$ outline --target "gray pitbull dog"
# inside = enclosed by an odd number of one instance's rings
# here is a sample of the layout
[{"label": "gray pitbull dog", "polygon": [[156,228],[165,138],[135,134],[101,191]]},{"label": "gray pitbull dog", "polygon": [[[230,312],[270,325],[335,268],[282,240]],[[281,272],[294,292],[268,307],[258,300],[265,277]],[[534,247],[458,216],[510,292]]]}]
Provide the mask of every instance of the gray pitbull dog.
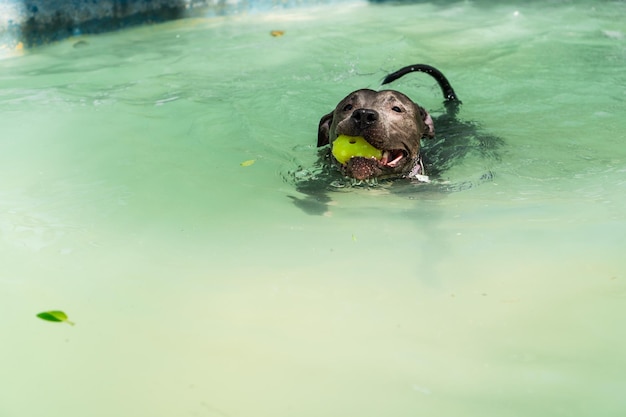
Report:
[{"label": "gray pitbull dog", "polygon": [[[332,145],[339,135],[362,137],[371,145],[381,151],[382,158],[377,159],[372,157],[354,156],[344,164],[340,164],[331,154],[332,159],[344,175],[359,180],[365,180],[375,178],[421,178],[425,173],[420,151],[421,139],[434,137],[435,131],[433,120],[427,111],[405,95],[395,90],[387,90],[377,91],[369,89],[361,89],[351,93],[342,100],[331,113],[324,115],[319,122],[317,147]],[[424,72],[435,78],[442,90],[445,100],[450,103],[460,103],[454,91],[445,76],[435,68],[421,63],[400,69],[384,78],[383,84],[389,83],[412,71]]]}]

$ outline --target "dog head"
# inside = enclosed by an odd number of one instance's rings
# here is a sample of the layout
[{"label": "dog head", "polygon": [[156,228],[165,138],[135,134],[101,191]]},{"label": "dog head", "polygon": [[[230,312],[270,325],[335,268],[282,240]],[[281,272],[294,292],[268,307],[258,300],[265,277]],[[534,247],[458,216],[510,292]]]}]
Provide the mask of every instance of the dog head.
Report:
[{"label": "dog head", "polygon": [[332,145],[336,138],[341,135],[362,137],[371,145],[381,151],[383,157],[379,159],[356,156],[351,158],[344,164],[338,164],[344,175],[360,180],[375,178],[404,177],[413,171],[420,162],[420,142],[423,137],[434,137],[434,127],[432,119],[426,111],[403,94],[393,90],[376,91],[368,89],[360,89],[346,96],[337,106],[334,111],[322,117],[319,124],[317,147]]}]

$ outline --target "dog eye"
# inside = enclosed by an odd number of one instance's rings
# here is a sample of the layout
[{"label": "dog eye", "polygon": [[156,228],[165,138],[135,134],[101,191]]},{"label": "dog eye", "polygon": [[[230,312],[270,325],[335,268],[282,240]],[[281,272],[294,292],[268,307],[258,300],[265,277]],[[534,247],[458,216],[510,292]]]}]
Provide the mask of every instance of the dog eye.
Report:
[{"label": "dog eye", "polygon": [[395,112],[401,113],[403,111],[400,107],[396,106],[392,107],[392,110]]},{"label": "dog eye", "polygon": [[344,106],[343,111],[348,111],[353,109],[353,105],[351,104],[346,104],[348,105]]}]

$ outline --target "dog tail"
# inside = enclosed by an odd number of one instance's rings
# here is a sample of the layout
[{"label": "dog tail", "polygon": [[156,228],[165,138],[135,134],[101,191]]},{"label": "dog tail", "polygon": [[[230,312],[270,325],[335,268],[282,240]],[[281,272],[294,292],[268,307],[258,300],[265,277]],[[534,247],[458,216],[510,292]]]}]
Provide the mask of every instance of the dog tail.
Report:
[{"label": "dog tail", "polygon": [[444,96],[445,101],[449,103],[452,102],[459,105],[461,102],[452,87],[450,83],[441,71],[429,65],[423,64],[414,64],[416,65],[407,66],[386,76],[382,83],[384,85],[392,82],[411,72],[421,72],[426,73],[433,77],[436,80],[440,87]]}]

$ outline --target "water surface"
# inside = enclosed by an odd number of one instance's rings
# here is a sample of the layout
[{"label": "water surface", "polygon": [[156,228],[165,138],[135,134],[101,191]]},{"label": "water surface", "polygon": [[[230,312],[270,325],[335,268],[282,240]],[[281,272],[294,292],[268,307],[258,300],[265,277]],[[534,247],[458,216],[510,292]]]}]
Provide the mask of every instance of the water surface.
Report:
[{"label": "water surface", "polygon": [[[621,416],[626,408],[626,336],[621,319],[626,313],[626,154],[625,6],[623,2],[578,2],[489,6],[485,2],[391,6],[364,3],[225,18],[195,19],[57,43],[0,63],[0,307],[2,417],[271,416]],[[418,61],[442,68],[464,102],[459,117],[504,140],[497,159],[475,148],[437,178],[441,182],[473,184],[452,193],[435,187],[360,187],[329,192],[322,205],[306,205],[307,195],[299,193],[295,175],[316,165],[316,124],[346,93],[361,87],[377,88],[385,74]],[[428,76],[412,74],[393,84],[436,115],[442,112],[441,94]],[[77,326],[40,321],[35,314],[50,309],[63,309]],[[270,30],[285,30],[283,37],[270,37]]]}]

